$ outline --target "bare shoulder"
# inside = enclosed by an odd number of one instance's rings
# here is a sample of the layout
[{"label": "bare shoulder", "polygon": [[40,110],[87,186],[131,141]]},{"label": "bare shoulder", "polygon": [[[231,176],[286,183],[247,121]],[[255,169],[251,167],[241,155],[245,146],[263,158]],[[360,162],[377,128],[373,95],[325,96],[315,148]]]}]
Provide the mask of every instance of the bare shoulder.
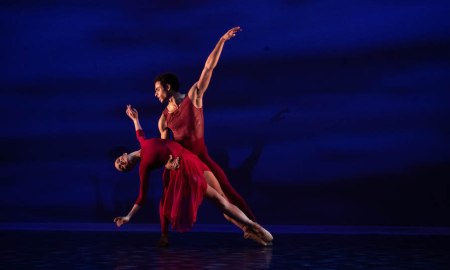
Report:
[{"label": "bare shoulder", "polygon": [[199,91],[197,85],[198,82],[195,82],[191,87],[189,91],[188,92],[188,97],[192,100],[193,100],[198,97],[199,93]]},{"label": "bare shoulder", "polygon": [[188,93],[188,96],[191,101],[196,108],[201,108],[202,106],[202,101],[203,95],[197,85],[199,83],[197,82],[193,84]]}]

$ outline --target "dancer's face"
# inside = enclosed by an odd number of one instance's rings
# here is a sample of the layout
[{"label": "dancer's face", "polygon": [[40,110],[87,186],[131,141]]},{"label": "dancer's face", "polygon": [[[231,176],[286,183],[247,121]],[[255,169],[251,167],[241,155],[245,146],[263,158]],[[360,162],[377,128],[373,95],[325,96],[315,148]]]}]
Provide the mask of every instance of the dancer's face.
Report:
[{"label": "dancer's face", "polygon": [[169,99],[170,97],[167,87],[164,87],[159,80],[155,84],[155,97],[162,103]]},{"label": "dancer's face", "polygon": [[115,161],[115,167],[117,170],[122,172],[130,170],[131,166],[129,158],[127,153],[124,153],[124,154],[118,157]]}]

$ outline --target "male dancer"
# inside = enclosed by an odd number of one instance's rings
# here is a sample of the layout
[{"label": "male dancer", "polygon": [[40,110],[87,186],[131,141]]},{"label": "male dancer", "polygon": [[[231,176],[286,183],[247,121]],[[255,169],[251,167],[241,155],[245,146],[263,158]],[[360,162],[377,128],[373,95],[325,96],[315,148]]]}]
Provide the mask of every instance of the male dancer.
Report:
[{"label": "male dancer", "polygon": [[[155,80],[155,97],[162,103],[167,103],[167,107],[163,112],[158,122],[158,127],[161,134],[161,138],[166,139],[169,137],[169,129],[171,130],[175,141],[176,141],[199,157],[211,170],[217,178],[219,186],[211,186],[219,191],[223,191],[226,198],[240,209],[253,221],[255,221],[255,217],[246,202],[234,189],[231,185],[222,169],[213,161],[209,155],[205,144],[204,137],[203,96],[209,85],[213,70],[216,66],[221,54],[225,42],[235,36],[238,31],[242,31],[240,27],[234,27],[225,33],[220,39],[207,59],[198,81],[194,83],[186,95],[179,92],[179,83],[177,77],[173,74],[168,73],[158,76]],[[163,234],[161,240],[167,241],[167,231],[168,224],[164,217],[160,215]]]}]

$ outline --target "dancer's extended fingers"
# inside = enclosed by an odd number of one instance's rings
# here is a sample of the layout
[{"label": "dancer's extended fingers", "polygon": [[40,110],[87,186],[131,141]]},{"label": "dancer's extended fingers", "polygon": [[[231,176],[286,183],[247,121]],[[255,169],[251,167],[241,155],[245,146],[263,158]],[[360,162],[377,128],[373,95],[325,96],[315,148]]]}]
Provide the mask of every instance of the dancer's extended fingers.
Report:
[{"label": "dancer's extended fingers", "polygon": [[237,27],[233,27],[233,28],[229,30],[234,32],[241,31],[241,27],[239,26],[235,26]]},{"label": "dancer's extended fingers", "polygon": [[238,25],[237,27],[234,27],[227,31],[222,38],[226,39],[224,40],[228,40],[230,39],[236,35],[236,32],[241,31],[241,29]]},{"label": "dancer's extended fingers", "polygon": [[238,26],[239,27],[235,27],[230,30],[232,36],[235,36],[237,32],[242,31],[242,29]]}]

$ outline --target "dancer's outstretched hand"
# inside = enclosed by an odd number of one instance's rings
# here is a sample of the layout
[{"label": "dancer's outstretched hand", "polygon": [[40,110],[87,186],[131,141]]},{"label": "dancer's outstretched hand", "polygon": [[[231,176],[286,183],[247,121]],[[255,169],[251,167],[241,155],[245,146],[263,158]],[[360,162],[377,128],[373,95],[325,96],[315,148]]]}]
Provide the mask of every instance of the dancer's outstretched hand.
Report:
[{"label": "dancer's outstretched hand", "polygon": [[126,114],[131,118],[129,119],[136,120],[138,119],[138,111],[134,108],[131,107],[131,105],[127,105]]},{"label": "dancer's outstretched hand", "polygon": [[127,217],[116,217],[115,219],[114,217],[114,222],[115,222],[117,227],[121,227],[122,225],[127,223],[129,222],[129,218]]},{"label": "dancer's outstretched hand", "polygon": [[226,33],[222,36],[222,40],[223,39],[226,41],[230,39],[235,36],[237,32],[242,31],[242,29],[238,26],[236,27],[235,27],[227,31],[227,33]]}]

